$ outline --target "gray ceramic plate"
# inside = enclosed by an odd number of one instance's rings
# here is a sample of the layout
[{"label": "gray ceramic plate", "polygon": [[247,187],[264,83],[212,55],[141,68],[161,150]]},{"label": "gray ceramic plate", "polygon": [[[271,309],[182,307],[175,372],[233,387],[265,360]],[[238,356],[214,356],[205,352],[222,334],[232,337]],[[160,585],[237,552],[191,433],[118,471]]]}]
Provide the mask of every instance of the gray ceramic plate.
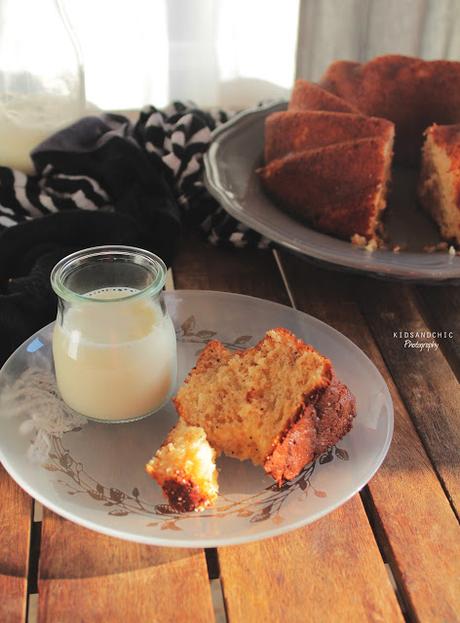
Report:
[{"label": "gray ceramic plate", "polygon": [[27,408],[15,389],[27,372],[36,371],[47,374],[54,389],[51,348],[52,325],[45,327],[25,342],[8,360],[0,372],[0,459],[7,471],[29,494],[60,515],[84,526],[109,535],[148,544],[187,547],[206,547],[242,543],[278,535],[314,521],[340,506],[364,486],[380,466],[389,448],[393,430],[393,406],[387,387],[380,373],[362,351],[343,335],[317,319],[282,305],[250,297],[218,292],[177,291],[165,294],[166,303],[175,325],[178,339],[178,379],[180,383],[195,363],[198,354],[209,339],[218,338],[235,351],[255,344],[270,327],[284,326],[331,358],[338,374],[357,397],[357,415],[352,430],[336,446],[279,489],[260,467],[226,457],[218,459],[220,493],[216,506],[202,513],[176,513],[166,505],[160,489],[145,473],[144,466],[178,418],[171,402],[154,415],[132,423],[112,425],[89,422],[80,429],[67,432],[62,438],[52,435],[49,458],[38,465],[28,460],[28,447],[33,436],[27,426],[32,411],[42,410],[41,431],[51,410],[48,404],[43,414],[43,385],[33,398],[33,405]]},{"label": "gray ceramic plate", "polygon": [[460,257],[448,255],[447,251],[431,253],[422,252],[424,246],[438,243],[440,239],[437,229],[433,222],[417,208],[415,199],[416,171],[399,169],[394,170],[391,196],[386,223],[390,244],[406,245],[407,251],[396,253],[386,250],[379,250],[372,253],[356,247],[348,242],[317,232],[280,210],[264,192],[255,171],[262,163],[264,136],[264,120],[271,112],[286,109],[285,101],[242,112],[214,133],[214,138],[205,157],[205,182],[209,190],[232,216],[272,240],[295,252],[338,268],[365,272],[376,276],[417,282],[442,283],[460,281]]}]

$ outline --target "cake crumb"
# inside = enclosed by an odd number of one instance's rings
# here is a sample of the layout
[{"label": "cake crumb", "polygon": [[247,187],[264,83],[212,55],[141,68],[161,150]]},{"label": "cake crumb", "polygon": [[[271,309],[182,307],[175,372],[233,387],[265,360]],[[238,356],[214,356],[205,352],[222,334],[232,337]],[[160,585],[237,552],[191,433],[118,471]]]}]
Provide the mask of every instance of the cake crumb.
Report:
[{"label": "cake crumb", "polygon": [[370,252],[374,252],[378,247],[378,243],[375,239],[371,239],[365,246],[364,249]]},{"label": "cake crumb", "polygon": [[361,247],[365,247],[367,243],[367,241],[365,237],[356,233],[351,237],[351,242],[353,245]]}]

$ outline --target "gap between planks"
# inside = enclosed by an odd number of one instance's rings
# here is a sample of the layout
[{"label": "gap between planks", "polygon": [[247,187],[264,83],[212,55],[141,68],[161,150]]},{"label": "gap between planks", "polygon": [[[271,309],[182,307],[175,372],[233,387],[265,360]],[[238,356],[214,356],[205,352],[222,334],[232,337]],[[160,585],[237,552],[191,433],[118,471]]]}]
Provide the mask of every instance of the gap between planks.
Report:
[{"label": "gap between planks", "polygon": [[41,539],[41,530],[43,515],[43,505],[39,502],[33,499],[32,506],[32,518],[29,551],[29,562],[27,584],[26,609],[26,623],[36,623],[38,620],[38,571],[40,555]]}]

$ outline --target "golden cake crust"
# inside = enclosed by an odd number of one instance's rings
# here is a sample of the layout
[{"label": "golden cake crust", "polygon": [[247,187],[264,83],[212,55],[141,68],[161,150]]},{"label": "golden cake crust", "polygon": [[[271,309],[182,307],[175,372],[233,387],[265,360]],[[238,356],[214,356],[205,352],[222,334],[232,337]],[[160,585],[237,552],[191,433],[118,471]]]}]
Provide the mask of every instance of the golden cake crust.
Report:
[{"label": "golden cake crust", "polygon": [[285,111],[274,113],[268,116],[265,123],[265,162],[269,163],[290,153],[300,152],[309,149],[323,147],[341,142],[370,137],[379,137],[392,141],[394,133],[394,126],[389,120],[347,113],[316,111]]},{"label": "golden cake crust", "polygon": [[337,97],[333,94],[322,88],[317,84],[304,80],[300,79],[295,82],[289,104],[289,110],[306,110],[315,111],[315,110],[324,111],[354,113],[359,113],[358,109],[350,103],[341,98]]},{"label": "golden cake crust", "polygon": [[347,433],[351,430],[353,421],[356,414],[356,400],[347,387],[333,373],[330,385],[325,389],[309,399],[298,419],[286,432],[285,436],[277,443],[264,465],[265,470],[278,482],[294,478],[304,466],[312,461],[336,443]]}]

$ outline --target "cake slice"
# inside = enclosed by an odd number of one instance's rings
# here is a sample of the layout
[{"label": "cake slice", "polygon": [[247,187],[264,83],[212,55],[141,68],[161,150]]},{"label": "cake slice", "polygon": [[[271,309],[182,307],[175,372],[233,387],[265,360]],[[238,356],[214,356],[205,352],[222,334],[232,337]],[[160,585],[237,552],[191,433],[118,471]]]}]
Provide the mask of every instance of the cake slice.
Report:
[{"label": "cake slice", "polygon": [[[294,477],[324,449],[324,444],[332,445],[350,429],[355,412],[354,400],[345,387],[334,377],[329,360],[284,328],[269,330],[257,345],[245,351],[232,353],[215,341],[208,344],[174,400],[180,417],[190,425],[203,428],[210,444],[218,451],[241,460],[249,459],[256,465],[261,465],[279,484]],[[326,403],[330,410],[324,418]],[[318,412],[321,400],[328,396]]]},{"label": "cake slice", "polygon": [[274,160],[259,171],[264,187],[275,199],[281,208],[302,220],[310,223],[318,230],[349,240],[356,234],[370,240],[378,240],[381,216],[386,206],[387,187],[391,171],[392,140],[384,137],[373,137],[344,142],[296,153]]},{"label": "cake slice", "polygon": [[425,134],[426,138],[422,154],[422,165],[419,183],[418,192],[421,203],[426,212],[430,214],[438,225],[443,239],[451,240],[460,245],[460,124],[444,126],[439,126],[435,124],[428,128]]},{"label": "cake slice", "polygon": [[171,430],[160,448],[146,466],[147,473],[159,484],[173,509],[179,512],[187,512],[195,510],[202,510],[213,504],[218,494],[217,471],[215,463],[216,452],[207,441],[205,432],[201,427],[189,426],[180,420],[176,426]]},{"label": "cake slice", "polygon": [[308,110],[313,111],[315,110],[340,112],[359,113],[359,110],[352,104],[320,87],[319,85],[305,80],[299,79],[295,83],[291,96],[289,104],[289,110]]},{"label": "cake slice", "polygon": [[391,144],[394,137],[394,125],[389,121],[380,118],[340,112],[310,111],[284,111],[274,113],[268,116],[265,123],[265,163],[292,153],[325,146],[351,140],[372,137],[381,137]]}]

